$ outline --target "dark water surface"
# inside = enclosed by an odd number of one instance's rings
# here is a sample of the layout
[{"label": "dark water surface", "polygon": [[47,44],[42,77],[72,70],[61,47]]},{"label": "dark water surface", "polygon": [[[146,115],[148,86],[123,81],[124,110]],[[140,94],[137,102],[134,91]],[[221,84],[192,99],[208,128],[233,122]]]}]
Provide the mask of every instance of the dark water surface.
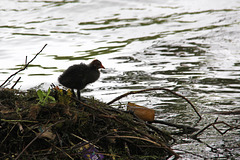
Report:
[{"label": "dark water surface", "polygon": [[[25,62],[25,56],[29,60],[46,44],[48,44],[42,53],[36,58],[28,69],[17,75],[9,86],[21,75],[22,79],[15,88],[26,89],[45,83],[41,87],[47,89],[51,83],[57,84],[57,78],[65,68],[73,64],[84,62],[88,63],[95,58],[101,60],[106,69],[102,71],[99,81],[88,86],[82,95],[89,96],[94,96],[98,99],[107,102],[119,95],[129,91],[134,90],[157,87],[165,87],[183,95],[190,99],[197,107],[204,119],[197,124],[198,118],[190,106],[179,98],[160,91],[150,92],[146,94],[139,94],[119,100],[124,104],[129,101],[152,108],[156,109],[158,119],[180,124],[196,125],[196,127],[201,128],[214,121],[218,116],[218,121],[224,121],[234,126],[239,125],[240,115],[220,115],[209,113],[219,111],[231,111],[239,109],[240,101],[240,0],[154,0],[146,1],[133,0],[129,1],[103,0],[94,1],[90,0],[51,0],[47,1],[37,0],[0,0],[0,84],[10,75],[17,71]],[[240,130],[235,129],[222,136],[215,130],[210,128],[199,137],[205,143],[200,143],[184,136],[181,142],[173,147],[177,153],[182,153],[182,159],[201,159],[206,158],[237,159],[240,155]],[[220,125],[219,129],[226,130],[228,126]],[[191,153],[186,153],[179,150],[184,150]]]}]

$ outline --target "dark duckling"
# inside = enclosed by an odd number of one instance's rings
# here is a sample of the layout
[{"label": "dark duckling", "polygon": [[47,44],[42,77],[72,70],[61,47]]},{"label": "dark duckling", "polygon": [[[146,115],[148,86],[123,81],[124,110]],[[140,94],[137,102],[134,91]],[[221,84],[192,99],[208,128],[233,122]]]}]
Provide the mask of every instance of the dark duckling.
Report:
[{"label": "dark duckling", "polygon": [[91,63],[87,65],[83,63],[82,63],[75,65],[70,66],[67,70],[64,71],[62,75],[60,75],[58,79],[59,83],[68,88],[72,89],[74,96],[74,89],[77,89],[77,94],[79,101],[80,99],[80,90],[84,89],[89,83],[92,83],[96,81],[100,77],[100,73],[98,69],[102,68],[105,69],[105,68],[99,60],[96,59],[91,62]]}]

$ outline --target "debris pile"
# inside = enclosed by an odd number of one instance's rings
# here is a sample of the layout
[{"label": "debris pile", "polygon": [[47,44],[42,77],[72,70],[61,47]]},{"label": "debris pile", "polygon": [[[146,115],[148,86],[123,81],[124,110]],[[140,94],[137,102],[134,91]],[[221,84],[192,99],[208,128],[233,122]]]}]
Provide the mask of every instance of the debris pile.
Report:
[{"label": "debris pile", "polygon": [[72,98],[71,92],[60,89],[48,90],[47,92],[31,90],[24,92],[12,89],[1,89],[0,94],[0,159],[66,159],[157,159],[163,159],[172,155],[178,156],[168,145],[171,139],[171,137],[162,131],[140,119],[130,111],[125,111],[114,108],[93,98],[84,98],[82,101]]}]

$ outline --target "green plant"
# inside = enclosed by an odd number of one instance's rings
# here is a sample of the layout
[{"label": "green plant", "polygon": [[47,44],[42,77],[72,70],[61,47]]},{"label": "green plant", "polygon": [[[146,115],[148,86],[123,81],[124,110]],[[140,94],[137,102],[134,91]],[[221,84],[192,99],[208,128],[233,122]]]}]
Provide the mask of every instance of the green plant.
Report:
[{"label": "green plant", "polygon": [[48,103],[52,103],[56,102],[55,98],[51,96],[50,95],[51,91],[50,87],[47,92],[46,94],[44,91],[43,91],[39,89],[37,92],[39,102],[37,103],[43,106],[47,104]]}]

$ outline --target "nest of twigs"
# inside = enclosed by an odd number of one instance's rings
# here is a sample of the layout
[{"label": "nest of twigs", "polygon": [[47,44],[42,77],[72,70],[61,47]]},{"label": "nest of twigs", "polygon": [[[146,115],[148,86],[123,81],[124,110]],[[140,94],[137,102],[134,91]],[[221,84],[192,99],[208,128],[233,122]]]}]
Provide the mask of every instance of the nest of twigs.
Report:
[{"label": "nest of twigs", "polygon": [[172,155],[178,156],[168,145],[170,137],[159,129],[139,119],[130,112],[113,108],[108,105],[93,98],[83,98],[81,102],[74,98],[66,91],[56,89],[51,91],[51,96],[55,98],[55,101],[48,101],[45,103],[39,103],[37,92],[33,91],[21,92],[17,90],[3,89],[0,92],[0,146],[0,159],[80,159],[88,159],[92,158],[103,159],[163,159]]}]

